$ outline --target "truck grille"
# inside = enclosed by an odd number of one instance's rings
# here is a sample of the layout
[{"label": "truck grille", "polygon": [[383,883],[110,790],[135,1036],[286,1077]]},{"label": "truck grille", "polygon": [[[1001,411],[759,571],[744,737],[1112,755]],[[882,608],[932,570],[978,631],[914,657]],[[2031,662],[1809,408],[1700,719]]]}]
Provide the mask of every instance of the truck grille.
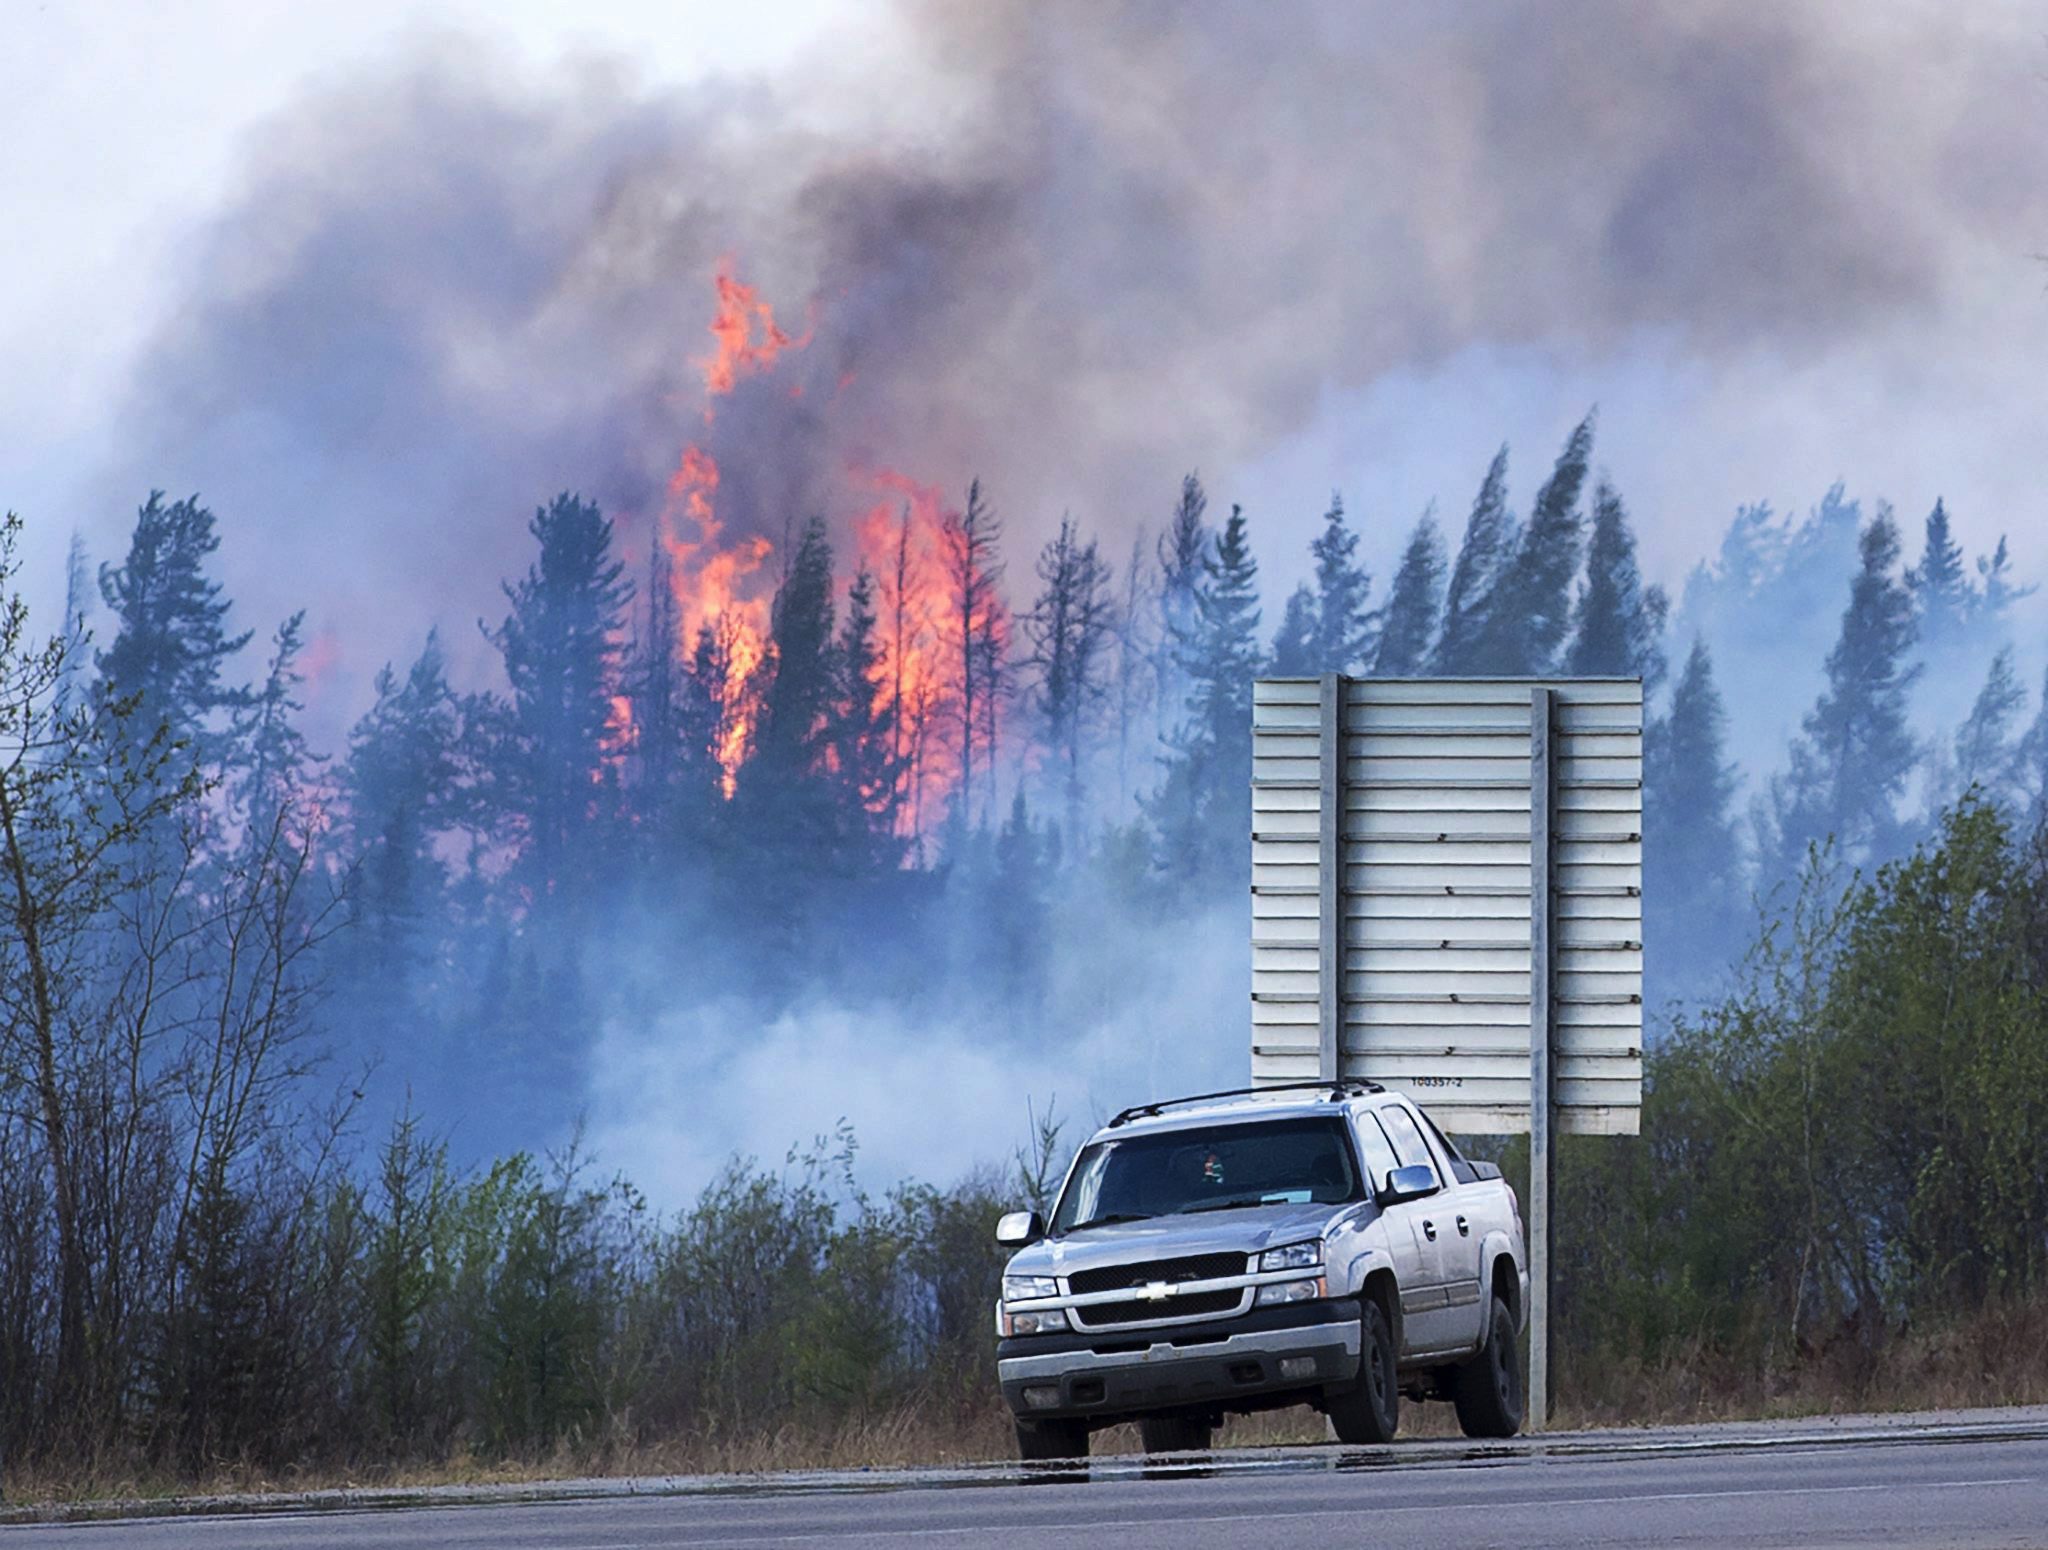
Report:
[{"label": "truck grille", "polygon": [[[1216,1253],[1105,1267],[1077,1271],[1068,1278],[1071,1293],[1082,1294],[1137,1288],[1156,1281],[1174,1284],[1244,1275],[1248,1269],[1248,1257],[1242,1253]],[[1199,1299],[1176,1299],[1175,1308],[1184,1308]],[[1229,1305],[1234,1305],[1239,1295],[1234,1291],[1226,1293]]]},{"label": "truck grille", "polygon": [[1075,1310],[1084,1325],[1091,1327],[1214,1315],[1235,1311],[1245,1294],[1239,1289],[1230,1289],[1177,1297],[1164,1302],[1135,1301],[1092,1305]]}]

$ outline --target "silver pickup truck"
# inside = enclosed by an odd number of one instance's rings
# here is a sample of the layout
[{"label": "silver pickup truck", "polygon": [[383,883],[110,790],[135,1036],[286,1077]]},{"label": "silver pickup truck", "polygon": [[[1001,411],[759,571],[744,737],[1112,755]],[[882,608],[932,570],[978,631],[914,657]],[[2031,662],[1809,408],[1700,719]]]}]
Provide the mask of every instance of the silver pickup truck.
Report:
[{"label": "silver pickup truck", "polygon": [[1348,1081],[1199,1096],[1125,1110],[1079,1149],[1048,1223],[1033,1211],[1003,1216],[996,1238],[1017,1251],[1006,1266],[998,1312],[998,1372],[1024,1459],[1085,1457],[1093,1429],[1135,1419],[1148,1453],[1206,1449],[1223,1415],[1301,1403],[1324,1411],[1340,1441],[1384,1444],[1396,1433],[1400,1398],[1450,1399],[1468,1436],[1512,1436],[1523,1422],[1523,1375],[1518,1349],[1529,1280],[1518,1201],[1493,1165],[1466,1160],[1417,1106],[1370,1083]]}]

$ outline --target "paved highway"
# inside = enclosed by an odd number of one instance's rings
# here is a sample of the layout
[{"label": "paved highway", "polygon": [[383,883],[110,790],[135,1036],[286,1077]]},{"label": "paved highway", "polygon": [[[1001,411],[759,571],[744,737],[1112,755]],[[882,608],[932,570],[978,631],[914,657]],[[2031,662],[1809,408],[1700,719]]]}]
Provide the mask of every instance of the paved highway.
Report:
[{"label": "paved highway", "polygon": [[1950,1419],[1568,1435],[1481,1447],[1452,1442],[1415,1442],[1380,1451],[1327,1448],[1246,1451],[1149,1466],[1135,1459],[1096,1460],[1084,1473],[1031,1475],[1010,1466],[928,1473],[785,1476],[753,1481],[583,1482],[518,1502],[490,1492],[441,1493],[422,1505],[342,1506],[0,1528],[0,1543],[53,1550],[350,1550],[429,1546],[615,1550],[816,1545],[949,1547],[1111,1543],[1120,1550],[1323,1545],[1417,1547],[1642,1545],[2048,1547],[2048,1414],[2036,1411]]}]

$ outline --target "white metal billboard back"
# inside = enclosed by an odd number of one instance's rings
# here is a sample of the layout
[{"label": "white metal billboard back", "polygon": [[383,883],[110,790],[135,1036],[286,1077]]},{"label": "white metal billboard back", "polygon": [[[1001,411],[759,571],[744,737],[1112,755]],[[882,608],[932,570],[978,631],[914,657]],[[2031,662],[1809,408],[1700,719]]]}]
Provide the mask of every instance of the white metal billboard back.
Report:
[{"label": "white metal billboard back", "polygon": [[[1549,1023],[1557,1127],[1567,1132],[1636,1133],[1642,1070],[1641,828],[1643,698],[1638,680],[1385,680],[1336,678],[1259,680],[1253,707],[1253,1082],[1361,1076],[1412,1093],[1446,1128],[1473,1134],[1530,1128],[1532,1015]],[[1548,750],[1532,762],[1532,690],[1548,690]],[[1532,909],[1532,872],[1550,877],[1548,916]],[[1532,766],[1548,776],[1546,792],[1532,792]]]}]

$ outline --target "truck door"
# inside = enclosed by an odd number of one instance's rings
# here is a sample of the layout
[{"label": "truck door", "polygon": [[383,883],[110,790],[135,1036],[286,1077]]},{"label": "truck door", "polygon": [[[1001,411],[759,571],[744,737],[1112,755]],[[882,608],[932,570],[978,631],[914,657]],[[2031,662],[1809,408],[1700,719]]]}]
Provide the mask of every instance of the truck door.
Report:
[{"label": "truck door", "polygon": [[1379,1112],[1404,1163],[1410,1150],[1419,1149],[1431,1160],[1445,1186],[1440,1195],[1429,1200],[1428,1220],[1441,1253],[1445,1295],[1442,1328],[1445,1347],[1474,1348],[1480,1342],[1486,1308],[1480,1259],[1491,1193],[1439,1136],[1434,1146],[1405,1106],[1390,1103]]},{"label": "truck door", "polygon": [[[1446,1329],[1445,1264],[1441,1231],[1437,1223],[1441,1186],[1436,1194],[1381,1207],[1401,1299],[1401,1360],[1451,1348]],[[1427,1163],[1443,1177],[1425,1147],[1403,1155],[1372,1111],[1361,1115],[1359,1126],[1362,1149],[1375,1191],[1384,1186],[1392,1169],[1415,1162]]]}]

